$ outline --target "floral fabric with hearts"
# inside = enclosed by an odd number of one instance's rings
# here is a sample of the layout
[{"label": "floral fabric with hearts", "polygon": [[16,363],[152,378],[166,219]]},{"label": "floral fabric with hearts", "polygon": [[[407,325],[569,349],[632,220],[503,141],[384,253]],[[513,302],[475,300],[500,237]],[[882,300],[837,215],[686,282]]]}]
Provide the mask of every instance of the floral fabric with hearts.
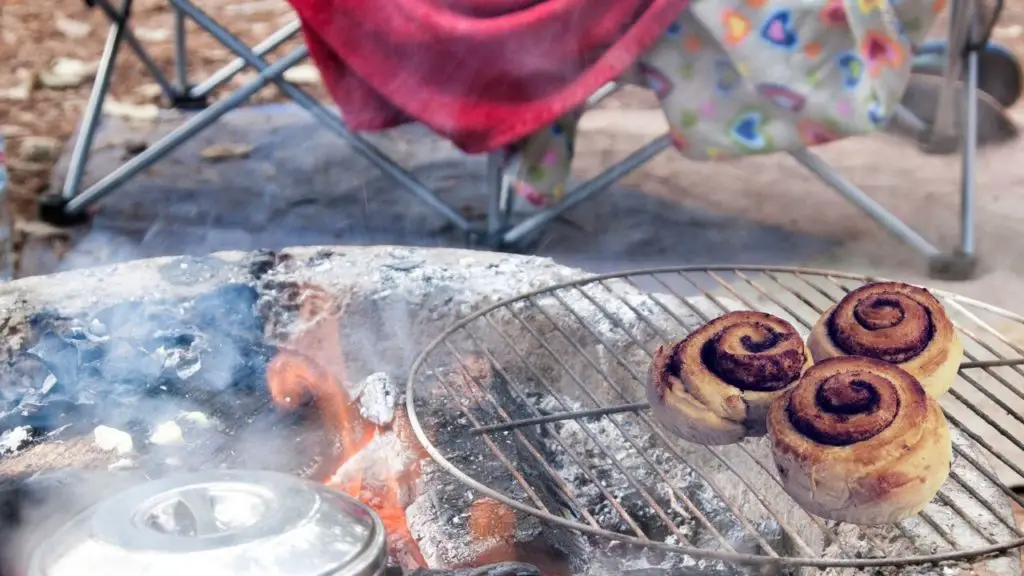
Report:
[{"label": "floral fabric with hearts", "polygon": [[[804,148],[881,128],[896,108],[909,80],[913,46],[924,39],[947,0],[694,0],[651,50],[640,59],[633,77],[656,93],[667,118],[675,147],[689,159],[716,160]],[[578,113],[527,139],[516,147],[514,185],[519,195],[533,205],[544,205],[562,198],[572,158]]]}]

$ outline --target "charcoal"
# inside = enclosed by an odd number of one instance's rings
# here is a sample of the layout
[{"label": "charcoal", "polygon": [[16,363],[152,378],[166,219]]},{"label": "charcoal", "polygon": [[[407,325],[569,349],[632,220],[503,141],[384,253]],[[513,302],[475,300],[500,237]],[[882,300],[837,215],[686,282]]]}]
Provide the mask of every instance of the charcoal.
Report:
[{"label": "charcoal", "polygon": [[38,340],[35,345],[25,351],[25,354],[37,359],[44,364],[49,371],[63,384],[71,385],[77,382],[80,364],[78,348],[66,338],[52,331],[46,331]]},{"label": "charcoal", "polygon": [[262,321],[256,313],[256,304],[260,296],[254,288],[245,284],[231,284],[197,297],[193,304],[195,321],[200,330],[235,336],[236,338],[251,339],[262,335]]},{"label": "charcoal", "polygon": [[456,570],[435,570],[423,569],[415,570],[406,576],[541,576],[541,572],[535,567],[528,564],[507,562],[495,564],[476,568],[460,569]]}]

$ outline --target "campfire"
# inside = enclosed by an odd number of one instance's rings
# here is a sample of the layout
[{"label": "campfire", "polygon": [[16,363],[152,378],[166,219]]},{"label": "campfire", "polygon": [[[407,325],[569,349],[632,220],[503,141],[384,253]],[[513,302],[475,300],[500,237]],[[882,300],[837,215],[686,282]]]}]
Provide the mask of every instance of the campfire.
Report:
[{"label": "campfire", "polygon": [[[392,574],[427,569],[445,573],[504,561],[536,565],[545,576],[746,575],[745,566],[649,547],[648,542],[753,555],[867,557],[879,553],[905,557],[937,537],[922,523],[902,527],[909,533],[836,531],[811,519],[780,492],[757,442],[715,450],[665,440],[643,412],[561,419],[549,416],[639,402],[643,390],[636,385],[653,345],[738,303],[722,299],[683,300],[608,282],[556,290],[489,310],[487,303],[562,278],[530,258],[439,253],[432,260],[408,251],[366,249],[375,256],[361,260],[359,249],[337,258],[309,250],[301,261],[260,254],[222,269],[175,261],[159,265],[173,271],[173,287],[152,288],[156,274],[140,274],[109,296],[96,283],[51,282],[47,305],[24,306],[23,316],[0,326],[7,342],[0,373],[0,476],[26,475],[51,468],[78,468],[151,478],[221,469],[276,471],[312,480],[356,499],[377,512],[385,527]],[[999,489],[960,459],[955,471],[990,502],[998,501]],[[952,510],[939,509],[936,524],[947,534],[974,535]],[[535,423],[481,434],[483,428],[512,420]],[[73,309],[52,306],[83,292],[91,296]],[[962,442],[961,449],[973,459],[978,452]],[[466,319],[438,337],[457,317]],[[0,531],[5,520],[0,492]]]},{"label": "campfire", "polygon": [[[393,561],[405,570],[429,567],[410,531],[405,510],[419,494],[422,465],[429,457],[414,436],[405,409],[395,405],[399,395],[386,377],[368,378],[359,386],[349,379],[339,326],[344,320],[343,307],[322,292],[306,287],[298,316],[301,329],[272,359],[267,368],[267,385],[275,405],[283,411],[313,406],[337,444],[314,474],[314,479],[360,500],[378,513],[388,534],[389,553]],[[514,512],[505,505],[487,498],[479,498],[468,508],[470,535],[477,542],[486,544],[475,564],[486,564],[518,560],[513,544],[516,519]]]}]

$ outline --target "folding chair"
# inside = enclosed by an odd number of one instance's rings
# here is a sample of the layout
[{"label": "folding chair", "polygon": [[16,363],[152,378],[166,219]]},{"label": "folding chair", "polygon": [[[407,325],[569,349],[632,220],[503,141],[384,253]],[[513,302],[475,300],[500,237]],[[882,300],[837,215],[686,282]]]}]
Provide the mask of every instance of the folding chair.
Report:
[{"label": "folding chair", "polygon": [[[40,218],[56,225],[73,225],[84,221],[90,207],[271,83],[325,126],[351,145],[355,151],[397,182],[401,187],[448,219],[471,240],[499,250],[519,246],[564,213],[601,192],[672,145],[668,134],[658,137],[567,194],[561,201],[514,224],[511,219],[513,199],[503,151],[489,153],[487,161],[487,217],[485,225],[476,225],[436,196],[435,192],[364,139],[348,130],[340,115],[320,104],[304,90],[282,79],[285,71],[306,59],[309,51],[301,45],[270,65],[263,57],[299,33],[299,22],[293,22],[251,48],[188,0],[167,0],[176,13],[174,30],[176,83],[167,79],[133,35],[129,26],[132,0],[124,0],[119,11],[106,0],[85,0],[103,11],[112,23],[61,193],[45,196],[40,205]],[[926,122],[905,109],[898,110],[893,120],[913,130],[927,149],[940,150],[962,144],[960,239],[958,247],[945,253],[827,165],[822,159],[806,149],[791,153],[796,160],[892,234],[929,259],[931,276],[957,280],[970,278],[976,269],[974,217],[974,189],[977,137],[978,52],[984,47],[991,26],[982,26],[983,14],[976,0],[953,0],[943,74],[944,82],[935,119]],[[115,60],[125,45],[140,58],[170,101],[178,108],[199,110],[179,127],[83,191],[81,180],[97,128]],[[237,59],[198,84],[191,84],[187,75],[186,18],[192,20],[235,54]],[[209,104],[208,94],[247,67],[255,69],[259,75],[223,99]],[[957,129],[955,99],[959,82],[964,80],[962,129]],[[618,86],[609,83],[587,102],[590,107],[615,91]]]}]

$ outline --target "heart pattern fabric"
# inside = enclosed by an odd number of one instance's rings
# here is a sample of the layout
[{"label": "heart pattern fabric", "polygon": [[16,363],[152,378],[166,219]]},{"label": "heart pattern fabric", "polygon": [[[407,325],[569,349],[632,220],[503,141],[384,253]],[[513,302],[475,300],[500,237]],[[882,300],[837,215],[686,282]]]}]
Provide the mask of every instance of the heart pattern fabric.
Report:
[{"label": "heart pattern fabric", "polygon": [[[912,45],[924,39],[947,0],[706,0],[691,3],[638,62],[628,79],[654,92],[665,115],[673,148],[688,158],[711,161],[813,147],[854,135],[882,129],[891,117],[909,80]],[[555,123],[556,130],[536,134],[514,148],[516,189],[526,204],[549,204],[561,199],[575,147],[575,118]]]},{"label": "heart pattern fabric", "polygon": [[760,34],[762,38],[772,45],[780,48],[789,49],[793,48],[798,42],[798,36],[796,31],[793,26],[793,14],[788,10],[779,10],[766,19],[762,25]]}]

